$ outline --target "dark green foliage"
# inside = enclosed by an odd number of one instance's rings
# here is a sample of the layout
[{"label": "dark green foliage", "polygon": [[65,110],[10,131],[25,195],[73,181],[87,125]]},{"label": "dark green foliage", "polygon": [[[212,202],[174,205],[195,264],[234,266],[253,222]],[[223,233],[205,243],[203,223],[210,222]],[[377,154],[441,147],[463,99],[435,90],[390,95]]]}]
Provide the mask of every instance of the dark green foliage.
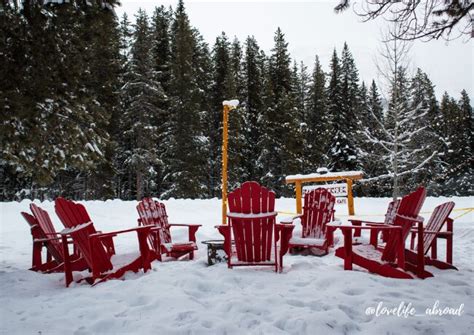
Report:
[{"label": "dark green foliage", "polygon": [[109,8],[117,2],[88,2],[73,0],[63,5],[26,1],[20,9],[7,2],[0,10],[0,139],[2,154],[0,161],[0,200],[55,197],[139,199],[143,196],[194,198],[219,197],[221,192],[222,100],[239,99],[241,103],[229,116],[229,190],[247,180],[255,180],[285,196],[294,194],[283,182],[286,175],[298,173],[315,173],[318,167],[328,167],[333,171],[363,169],[366,179],[356,189],[357,195],[386,196],[392,192],[394,142],[398,143],[397,153],[401,192],[405,192],[420,184],[427,185],[432,195],[472,195],[473,120],[471,102],[465,90],[458,101],[445,94],[439,107],[434,92],[434,87],[427,75],[420,70],[411,78],[400,68],[385,105],[374,82],[368,87],[359,83],[359,75],[349,47],[345,43],[339,59],[335,49],[326,75],[317,56],[311,73],[304,64],[291,59],[283,32],[279,28],[275,33],[273,49],[268,57],[259,47],[255,38],[249,36],[242,45],[235,37],[232,41],[222,32],[210,50],[199,31],[192,27],[181,0],[175,10],[157,7],[149,19],[144,11],[139,11],[133,26],[125,16],[119,21]]}]

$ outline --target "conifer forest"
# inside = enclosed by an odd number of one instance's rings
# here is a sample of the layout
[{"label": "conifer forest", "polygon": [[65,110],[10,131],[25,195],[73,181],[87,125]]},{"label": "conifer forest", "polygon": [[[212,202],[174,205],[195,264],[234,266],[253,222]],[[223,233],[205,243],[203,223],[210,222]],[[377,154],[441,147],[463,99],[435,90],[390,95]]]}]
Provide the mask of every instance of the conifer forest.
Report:
[{"label": "conifer forest", "polygon": [[285,175],[316,172],[321,166],[333,171],[362,170],[365,180],[357,183],[354,191],[357,196],[392,196],[395,175],[400,194],[425,184],[431,196],[473,195],[473,112],[470,98],[464,89],[456,97],[445,93],[440,100],[436,97],[433,83],[422,68],[409,70],[402,61],[391,67],[386,87],[380,87],[376,81],[362,82],[349,44],[334,45],[330,64],[321,64],[314,49],[314,64],[304,64],[290,57],[284,31],[277,29],[274,34],[274,47],[268,52],[263,52],[254,36],[241,41],[222,32],[210,46],[186,15],[185,4],[181,0],[172,8],[158,6],[152,14],[141,10],[133,17],[117,17],[114,11],[115,2],[71,0],[62,4],[45,1],[19,1],[2,0],[0,10],[0,130],[2,153],[0,160],[0,201],[20,200],[25,198],[52,199],[59,195],[75,199],[139,199],[147,195],[163,198],[206,198],[221,197],[222,100],[238,99],[241,105],[229,115],[229,190],[248,180],[255,180],[276,192],[278,196],[293,196],[293,190],[284,183]]}]

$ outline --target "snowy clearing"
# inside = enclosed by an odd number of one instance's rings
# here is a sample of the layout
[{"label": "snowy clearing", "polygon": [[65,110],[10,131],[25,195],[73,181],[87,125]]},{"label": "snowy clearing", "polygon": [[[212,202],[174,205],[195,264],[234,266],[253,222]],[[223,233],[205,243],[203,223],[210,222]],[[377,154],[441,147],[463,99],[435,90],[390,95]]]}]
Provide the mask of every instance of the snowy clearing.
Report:
[{"label": "snowy clearing", "polygon": [[[271,269],[254,267],[227,269],[226,263],[207,267],[206,245],[199,243],[204,240],[221,238],[213,226],[220,223],[220,200],[165,200],[171,223],[196,223],[204,225],[197,233],[199,250],[194,261],[152,262],[153,270],[147,273],[127,274],[124,280],[112,280],[92,288],[87,283],[75,284],[65,289],[63,274],[42,274],[26,270],[31,266],[31,237],[28,226],[19,213],[28,210],[29,200],[18,203],[1,203],[0,246],[0,334],[216,334],[416,334],[471,334],[474,328],[473,269],[474,216],[472,212],[454,222],[454,264],[460,271],[443,270],[427,267],[436,277],[423,280],[399,280],[380,277],[355,266],[355,271],[343,271],[343,260],[334,256],[334,250],[324,257],[286,255],[284,261],[284,273],[276,274]],[[105,232],[135,226],[137,217],[134,201],[84,201],[97,229]],[[357,214],[383,214],[390,199],[356,198],[355,205]],[[417,311],[415,316],[371,315],[374,309],[407,307],[409,303]],[[116,240],[117,255],[136,249],[136,234],[128,234]],[[438,308],[462,308],[461,315],[428,315],[425,310],[434,306],[438,300]],[[294,211],[295,199],[277,199],[277,211]],[[38,203],[50,213],[57,230],[62,229],[51,202]],[[421,212],[430,211],[447,198],[428,198]],[[473,207],[474,198],[453,198],[457,208]],[[335,216],[345,221],[348,206],[338,204]],[[186,230],[176,229],[173,236],[177,240],[186,238]],[[440,259],[444,258],[444,244],[439,244]],[[463,212],[453,212],[452,218],[458,216]],[[430,214],[422,214],[426,219]]]}]

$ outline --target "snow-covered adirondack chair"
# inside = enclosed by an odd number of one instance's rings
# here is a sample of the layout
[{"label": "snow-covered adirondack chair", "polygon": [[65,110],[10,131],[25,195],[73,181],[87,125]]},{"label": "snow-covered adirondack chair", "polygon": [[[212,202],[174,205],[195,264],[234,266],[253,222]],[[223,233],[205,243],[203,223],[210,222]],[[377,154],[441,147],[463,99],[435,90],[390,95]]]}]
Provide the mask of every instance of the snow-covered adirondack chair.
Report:
[{"label": "snow-covered adirondack chair", "polygon": [[[165,205],[150,198],[145,198],[136,206],[139,216],[138,221],[139,225],[152,227],[151,234],[148,236],[157,260],[162,261],[162,255],[165,254],[168,256],[175,258],[179,258],[188,255],[191,260],[194,258],[194,251],[198,249],[197,247],[195,234],[201,225],[195,224],[177,224],[169,223]],[[172,240],[170,230],[171,227],[188,227],[188,242],[183,242],[173,243]]]},{"label": "snow-covered adirondack chair", "polygon": [[[74,224],[79,217],[84,217],[85,208],[81,205],[62,198],[57,198],[55,204],[55,209],[58,216],[63,224],[66,228],[61,232],[64,258],[64,262],[65,282],[67,287],[73,280],[71,261],[67,245],[68,236],[72,239],[87,264],[92,273],[90,277],[83,278],[89,283],[94,285],[109,279],[122,277],[125,272],[129,271],[138,272],[141,268],[145,272],[151,268],[150,259],[150,252],[147,241],[148,236],[150,232],[150,227],[139,227],[106,233],[97,232],[92,222],[84,222],[78,225]],[[138,255],[120,255],[125,257],[114,256],[115,250],[110,250],[103,241],[108,241],[119,234],[134,232],[137,234],[139,249]],[[114,258],[112,263],[112,255]]]},{"label": "snow-covered adirondack chair", "polygon": [[[381,225],[392,225],[400,204],[400,199],[398,199],[390,202],[387,209],[384,222],[378,222],[368,221],[356,219],[349,219],[352,225],[361,226],[362,224]],[[382,231],[382,241],[386,243],[388,239],[388,235],[387,231]],[[354,229],[354,237],[361,237],[361,229]],[[376,230],[371,236],[377,237]]]},{"label": "snow-covered adirondack chair", "polygon": [[[452,263],[453,225],[453,220],[449,216],[455,206],[455,202],[447,202],[436,207],[433,212],[423,231],[423,251],[425,264],[434,266],[440,269],[457,269]],[[408,262],[415,264],[417,263],[416,253],[413,250],[417,250],[415,243],[417,236],[417,229],[412,229],[410,250],[406,250],[406,258]],[[440,238],[446,239],[446,262],[437,259],[437,239]],[[446,230],[441,232],[441,230],[446,222]],[[427,256],[428,252],[431,248],[431,257]]]},{"label": "snow-covered adirondack chair", "polygon": [[[32,266],[31,270],[45,272],[59,272],[63,271],[63,264],[64,260],[62,243],[60,234],[56,232],[51,220],[49,214],[38,206],[32,203],[29,208],[34,215],[24,212],[21,213],[30,226],[33,239]],[[81,271],[87,269],[87,265],[85,262],[76,251],[71,256],[71,267],[77,271]],[[43,263],[42,258],[42,250],[44,246],[46,249],[46,262]]]},{"label": "snow-covered adirondack chair", "polygon": [[[375,225],[369,224],[361,226],[329,224],[328,226],[341,229],[344,236],[344,246],[336,249],[336,255],[344,260],[344,270],[352,270],[352,265],[356,264],[372,272],[386,277],[399,278],[414,278],[407,270],[415,273],[418,277],[423,278],[432,276],[432,274],[424,270],[423,238],[418,246],[416,257],[419,260],[415,267],[410,263],[405,262],[405,242],[413,226],[417,223],[417,228],[419,232],[423,233],[423,218],[418,216],[420,210],[426,196],[426,191],[422,186],[414,192],[402,198],[396,215],[392,225]],[[387,243],[383,249],[377,247],[377,238],[372,236],[369,244],[352,245],[352,230],[356,229],[369,230],[375,234],[381,231],[388,231]]]},{"label": "snow-covered adirondack chair", "polygon": [[288,221],[282,220],[281,223],[288,224],[299,218],[302,226],[301,237],[294,236],[289,240],[289,248],[314,248],[321,251],[325,256],[330,246],[333,245],[333,229],[325,226],[334,219],[334,207],[336,199],[327,189],[322,188],[318,188],[305,193],[304,199],[303,214],[293,217]]},{"label": "snow-covered adirondack chair", "polygon": [[281,271],[283,267],[283,256],[288,250],[288,245],[294,225],[276,224],[275,193],[253,181],[244,183],[228,195],[228,224],[215,226],[224,237],[224,247],[228,256],[228,267],[239,266],[274,266],[276,272]]}]

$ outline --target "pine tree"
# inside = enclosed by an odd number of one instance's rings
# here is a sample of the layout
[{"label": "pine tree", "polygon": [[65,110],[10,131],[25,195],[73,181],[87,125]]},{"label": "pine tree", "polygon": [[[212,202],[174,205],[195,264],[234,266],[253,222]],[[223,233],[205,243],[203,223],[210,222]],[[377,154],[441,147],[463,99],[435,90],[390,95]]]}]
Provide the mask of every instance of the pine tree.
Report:
[{"label": "pine tree", "polygon": [[472,139],[472,108],[470,104],[470,100],[465,90],[461,91],[461,98],[458,103],[445,92],[442,99],[440,108],[442,116],[441,127],[443,131],[445,148],[444,155],[445,170],[440,182],[444,183],[440,190],[445,194],[468,195],[473,195],[472,180],[473,170],[472,165],[473,158],[472,151],[473,146]]},{"label": "pine tree", "polygon": [[200,111],[201,103],[201,98],[194,60],[196,54],[197,46],[195,33],[191,27],[182,0],[180,0],[176,9],[171,28],[171,49],[173,57],[170,63],[170,82],[169,91],[171,116],[169,121],[170,137],[169,142],[166,146],[166,172],[165,181],[167,189],[163,196],[168,197],[199,197],[206,193],[202,147],[206,140],[203,134]]},{"label": "pine tree", "polygon": [[210,169],[209,187],[211,192],[211,196],[214,197],[220,194],[221,166],[222,123],[222,102],[228,99],[231,92],[231,87],[233,83],[230,82],[231,67],[230,60],[230,44],[226,35],[223,32],[216,40],[212,54],[213,71],[212,88],[212,105],[208,120],[208,133],[210,144],[210,155],[209,160],[211,164]]},{"label": "pine tree", "polygon": [[303,155],[305,162],[303,169],[304,173],[312,173],[316,171],[318,167],[327,166],[328,162],[327,152],[332,130],[331,123],[331,115],[329,115],[327,94],[325,89],[326,81],[326,77],[322,69],[318,56],[316,56],[312,79],[310,86],[308,105],[305,121],[307,129],[304,136]]},{"label": "pine tree", "polygon": [[163,5],[155,8],[152,19],[152,31],[151,35],[152,43],[152,54],[155,72],[156,80],[159,81],[165,92],[165,94],[168,90],[170,78],[170,62],[172,55],[171,56],[170,39],[170,28],[172,15]]},{"label": "pine tree", "polygon": [[283,180],[285,175],[296,173],[300,164],[298,155],[298,151],[301,147],[298,142],[298,125],[296,117],[294,91],[292,85],[292,74],[290,66],[290,58],[287,48],[287,43],[282,32],[279,27],[275,34],[275,45],[272,51],[269,64],[269,85],[270,91],[267,97],[266,120],[268,127],[266,129],[268,133],[268,142],[266,148],[266,156],[264,159],[265,164],[263,168],[266,172],[264,178],[265,184],[280,193],[290,194],[289,190],[283,187]]},{"label": "pine tree", "polygon": [[243,63],[243,80],[242,107],[239,109],[243,119],[243,131],[245,140],[242,149],[242,155],[248,159],[243,160],[244,171],[242,176],[243,180],[255,180],[260,181],[262,174],[262,168],[260,158],[261,153],[267,149],[262,147],[262,132],[265,131],[263,122],[264,104],[264,94],[265,56],[261,54],[260,49],[254,37],[247,37],[245,44],[245,53]]},{"label": "pine tree", "polygon": [[[434,152],[438,153],[441,149],[442,143],[437,132],[436,126],[439,116],[439,107],[434,92],[434,87],[427,75],[421,69],[417,69],[415,74],[411,81],[409,89],[410,95],[410,103],[409,108],[417,113],[416,123],[412,126],[416,129],[423,129],[422,131],[418,131],[413,138],[411,145],[411,150],[418,152],[414,158],[418,163],[422,162]],[[406,178],[407,188],[413,189],[420,185],[426,185],[432,192],[436,191],[431,183],[435,180],[442,170],[442,161],[437,153],[432,159],[423,166],[423,168],[413,173],[410,178]]]},{"label": "pine tree", "polygon": [[[239,107],[232,111],[229,116],[229,141],[228,145],[229,159],[228,163],[229,175],[229,188],[232,189],[237,187],[243,182],[247,180],[242,178],[245,172],[244,164],[248,157],[244,155],[243,149],[246,141],[244,126],[245,122],[241,107]],[[228,87],[229,90],[227,99],[237,99],[241,101],[244,90],[243,85],[242,52],[242,48],[238,39],[235,37],[230,46],[229,70]]]},{"label": "pine tree", "polygon": [[376,195],[387,194],[387,190],[384,189],[385,184],[384,180],[377,179],[377,176],[387,174],[386,161],[380,160],[380,157],[384,155],[384,150],[380,147],[380,143],[386,142],[387,138],[384,132],[384,119],[382,102],[376,85],[373,80],[368,92],[363,82],[360,89],[360,104],[358,112],[356,137],[357,141],[358,155],[360,158],[365,177],[368,181],[363,183],[357,190],[359,195],[367,195],[372,196]]},{"label": "pine tree", "polygon": [[340,69],[336,52],[334,52],[331,64],[330,99],[331,112],[333,117],[333,141],[330,149],[331,167],[334,171],[352,170],[356,170],[359,166],[355,144],[353,140],[356,127],[356,117],[355,112],[358,106],[358,72],[355,66],[353,58],[345,42],[342,54],[342,63]]},{"label": "pine tree", "polygon": [[127,81],[123,88],[124,112],[122,126],[123,133],[130,149],[125,152],[125,159],[122,164],[128,169],[134,185],[129,185],[134,191],[135,196],[138,201],[145,195],[157,194],[156,178],[163,168],[163,164],[159,159],[158,147],[159,129],[158,125],[162,118],[163,112],[162,108],[165,99],[165,95],[159,83],[154,79],[153,60],[148,43],[150,36],[150,29],[148,25],[148,18],[144,10],[139,10],[134,28],[133,41],[131,52],[131,57],[128,72],[126,76]]}]

